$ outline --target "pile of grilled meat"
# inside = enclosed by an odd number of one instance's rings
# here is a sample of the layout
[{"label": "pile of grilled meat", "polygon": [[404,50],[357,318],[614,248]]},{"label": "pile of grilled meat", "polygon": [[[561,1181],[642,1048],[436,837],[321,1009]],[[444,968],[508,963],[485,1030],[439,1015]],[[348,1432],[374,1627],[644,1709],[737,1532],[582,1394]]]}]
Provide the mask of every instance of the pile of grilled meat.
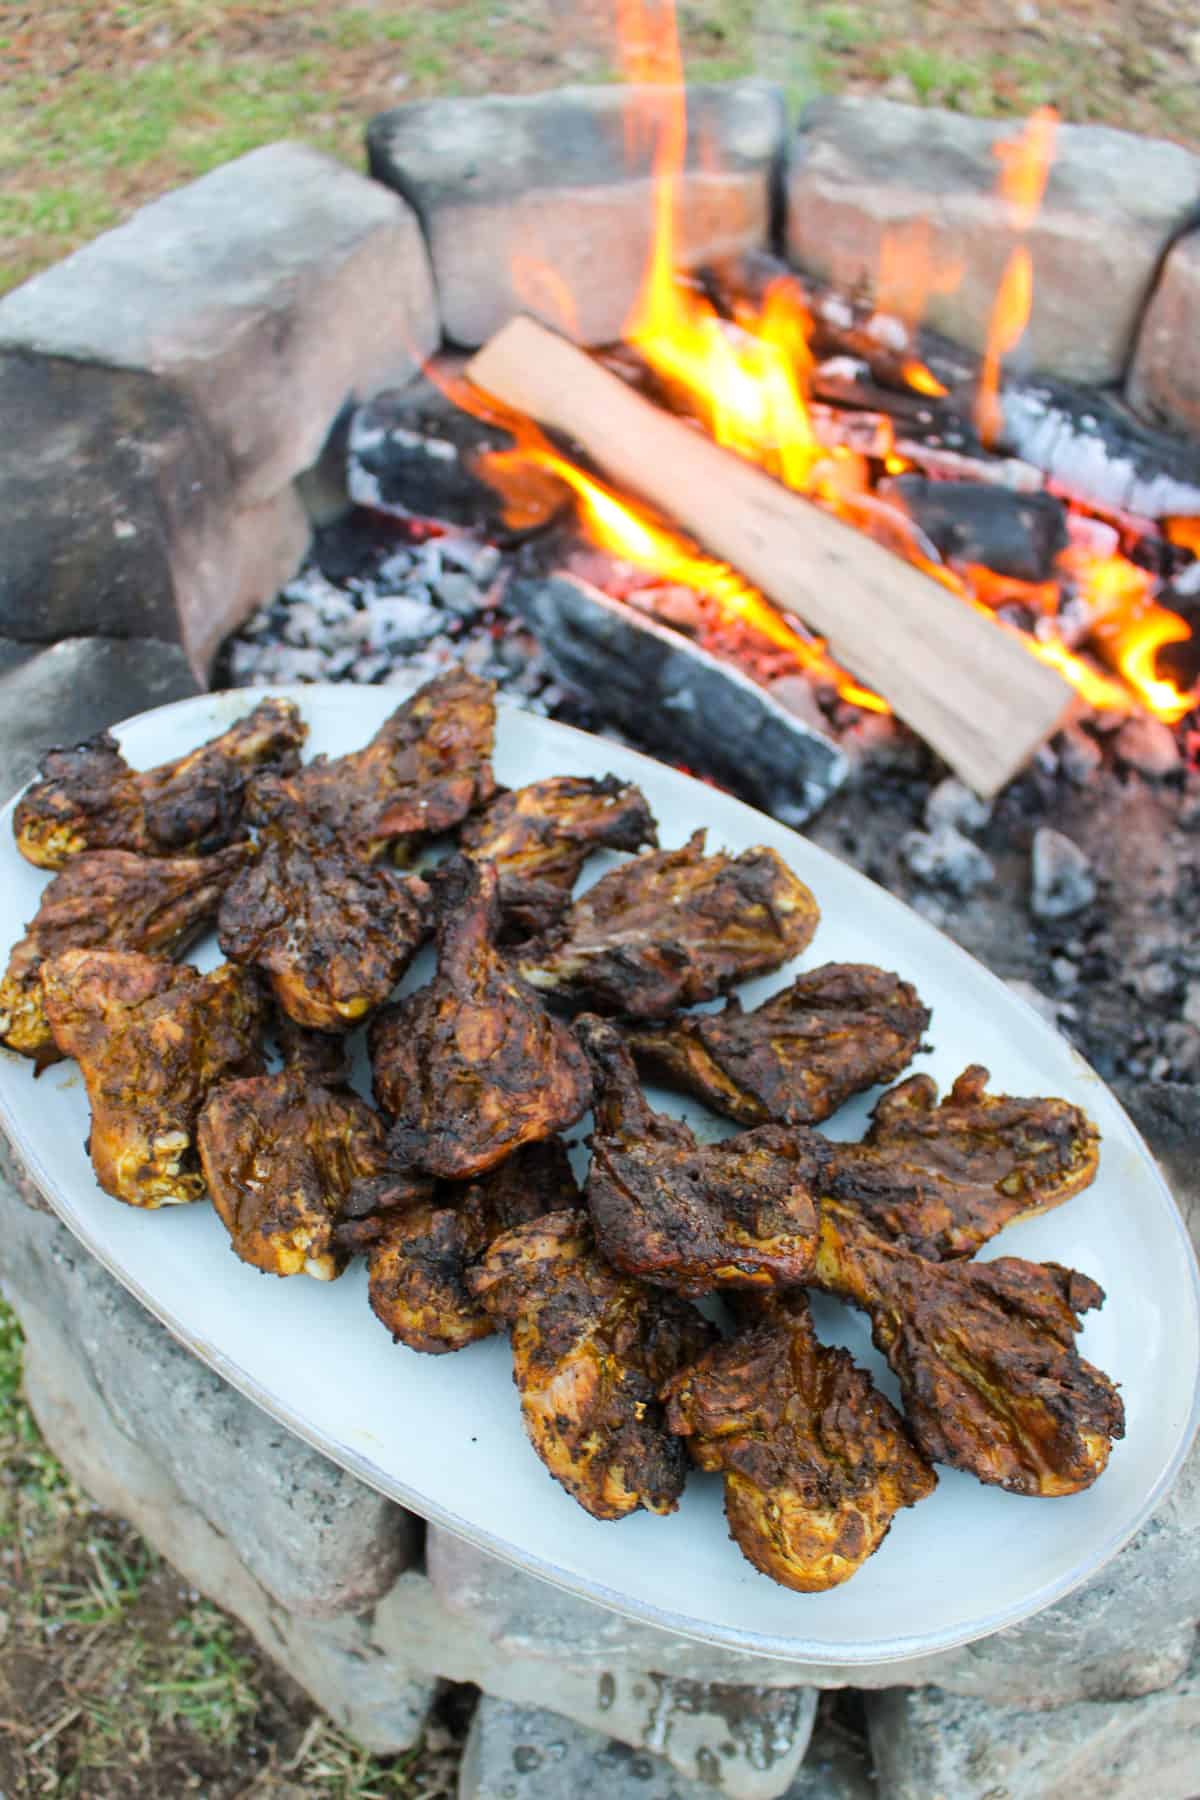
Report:
[{"label": "pile of grilled meat", "polygon": [[[139,774],[108,735],[50,754],[14,814],[19,850],[54,876],[0,987],[0,1037],[39,1064],[75,1056],[91,1100],[90,1156],[102,1188],[144,1209],[210,1197],[239,1257],[267,1273],[335,1278],[355,1253],[367,1258],[371,1307],[396,1338],[419,1352],[445,1353],[507,1328],[528,1437],[554,1477],[597,1519],[676,1509],[690,1459],[723,1475],[730,1532],[756,1569],[793,1588],[816,1592],[846,1580],[879,1547],[896,1512],[931,1493],[938,1461],[1023,1495],[1066,1496],[1096,1480],[1124,1423],[1116,1387],[1076,1352],[1079,1315],[1104,1299],[1091,1279],[1057,1264],[971,1259],[1005,1224],[1060,1204],[1094,1178],[1098,1137],[1083,1112],[1063,1100],[989,1095],[986,1069],[969,1067],[940,1102],[931,1078],[917,1074],[884,1093],[862,1143],[835,1142],[813,1128],[854,1094],[898,1078],[919,1047],[930,1016],[911,984],[871,966],[832,964],[806,971],[754,1010],[688,1011],[802,952],[819,921],[815,898],[769,848],[708,856],[702,834],[664,851],[645,797],[631,784],[563,776],[504,792],[491,775],[494,699],[488,684],[455,669],[419,690],[358,753],[300,763],[306,729],[293,705],[273,698],[181,761]],[[903,1416],[844,1351],[819,1342],[805,1290],[833,1295],[864,1311],[900,1386]],[[711,1144],[646,1102],[640,1068],[747,1128]],[[367,1024],[377,1111],[347,1085],[346,1036]],[[170,959],[213,918],[226,962],[206,975]],[[590,1172],[580,1193],[561,1134],[594,1109]],[[397,1003],[392,991],[427,937],[436,937],[436,975]],[[634,853],[572,900],[584,860],[599,846]],[[424,852],[455,831],[457,851],[436,864]],[[267,1073],[263,1042],[272,1030],[283,1067]]]}]

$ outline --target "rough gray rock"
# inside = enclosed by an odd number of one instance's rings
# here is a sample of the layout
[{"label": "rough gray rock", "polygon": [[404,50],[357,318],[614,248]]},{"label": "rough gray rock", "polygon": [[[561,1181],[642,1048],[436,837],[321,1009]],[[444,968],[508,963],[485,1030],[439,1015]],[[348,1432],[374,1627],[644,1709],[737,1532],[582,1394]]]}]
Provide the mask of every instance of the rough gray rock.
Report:
[{"label": "rough gray rock", "polygon": [[1081,1703],[1049,1714],[992,1706],[951,1696],[933,1688],[873,1697],[869,1704],[870,1735],[883,1800],[1001,1800],[1075,1800],[1084,1793],[1098,1800],[1194,1800],[1200,1786],[1200,1651],[1170,1688],[1144,1698],[1112,1703]]},{"label": "rough gray rock", "polygon": [[293,574],[309,543],[308,521],[291,488],[247,506],[220,438],[186,393],[148,373],[14,351],[0,351],[0,412],[22,423],[0,445],[0,509],[6,520],[5,554],[0,564],[0,632],[20,641],[53,642],[68,636],[143,637],[180,642],[201,677],[222,637]]},{"label": "rough gray rock", "polygon": [[[69,1337],[114,1425],[213,1528],[236,1546],[256,1584],[289,1612],[317,1619],[360,1610],[386,1593],[415,1550],[417,1527],[411,1517],[291,1435],[183,1348],[56,1222],[1,1193],[5,1222],[2,1270],[7,1291],[20,1316],[35,1306],[38,1321],[49,1320],[60,1343]],[[52,1385],[53,1354],[41,1346],[43,1386]]]},{"label": "rough gray rock", "polygon": [[1072,840],[1059,831],[1043,826],[1036,830],[1033,838],[1031,868],[1031,909],[1036,917],[1048,920],[1070,917],[1087,907],[1096,898],[1097,886],[1089,858]]},{"label": "rough gray rock", "polygon": [[542,1800],[556,1794],[575,1800],[712,1800],[712,1784],[687,1779],[658,1758],[536,1707],[523,1707],[483,1696],[474,1714],[459,1775],[458,1800]]},{"label": "rough gray rock", "polygon": [[1122,764],[1151,779],[1159,779],[1176,773],[1182,765],[1182,758],[1174,732],[1165,723],[1146,714],[1136,714],[1123,725],[1115,739],[1116,754]]},{"label": "rough gray rock", "polygon": [[930,832],[914,831],[907,834],[901,842],[901,853],[911,873],[919,880],[931,886],[944,888],[965,898],[994,878],[996,868],[987,854],[949,823],[938,822]]},{"label": "rough gray rock", "polygon": [[[517,312],[530,311],[587,344],[618,339],[639,291],[647,265],[653,229],[652,134],[646,128],[655,91],[612,86],[562,89],[536,96],[447,99],[405,105],[373,118],[366,134],[370,170],[409,199],[420,214],[432,256],[445,336],[461,346],[477,346]],[[688,88],[688,163],[679,187],[677,263],[688,266],[766,245],[772,187],[782,153],[786,121],[780,92],[760,82]]]},{"label": "rough gray rock", "polygon": [[1134,355],[1127,388],[1128,397],[1137,409],[1195,437],[1200,435],[1200,240],[1194,233],[1180,241],[1170,252],[1161,280],[1146,312]]},{"label": "rough gray rock", "polygon": [[151,639],[71,638],[45,648],[0,638],[0,798],[6,799],[34,773],[41,750],[54,745],[71,745],[134,713],[196,694],[200,687],[180,646]]},{"label": "rough gray rock", "polygon": [[146,206],[130,220],[0,299],[0,347],[161,376],[191,399],[228,457],[243,506],[271,499],[315,460],[345,400],[401,384],[437,344],[439,333],[431,271],[415,216],[397,195],[305,145],[280,142],[251,152]]},{"label": "rough gray rock", "polygon": [[785,823],[797,827],[817,811],[846,777],[848,765],[837,746],[730,664],[569,573],[542,578],[519,578],[509,584],[504,603],[530,624],[559,679],[593,697],[605,716],[651,749],[660,747],[729,785]]},{"label": "rough gray rock", "polygon": [[[927,218],[933,268],[944,271],[961,265],[962,277],[952,291],[930,294],[925,321],[973,350],[981,350],[1005,264],[1015,239],[996,189],[996,144],[1016,136],[1021,126],[874,99],[845,98],[817,102],[804,118],[788,178],[788,246],[793,261],[849,291],[875,282],[885,232]],[[1200,158],[1176,145],[1100,127],[1060,126],[1046,196],[1027,237],[1034,264],[1033,314],[1017,355],[1028,367],[1098,384],[1120,378],[1158,257],[1172,230],[1200,197]],[[1088,329],[1080,331],[1079,295],[1088,295]]]}]

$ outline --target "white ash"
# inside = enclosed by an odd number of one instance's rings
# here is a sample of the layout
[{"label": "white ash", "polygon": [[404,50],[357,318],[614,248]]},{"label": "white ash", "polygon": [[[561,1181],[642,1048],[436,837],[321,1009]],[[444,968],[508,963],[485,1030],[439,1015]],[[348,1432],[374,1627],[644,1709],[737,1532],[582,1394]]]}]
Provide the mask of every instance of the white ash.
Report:
[{"label": "white ash", "polygon": [[1031,908],[1036,917],[1046,920],[1056,920],[1074,916],[1092,903],[1096,897],[1097,888],[1089,857],[1065,834],[1048,827],[1041,827],[1034,833],[1031,864]]},{"label": "white ash", "polygon": [[930,832],[912,831],[901,842],[901,853],[911,873],[919,880],[931,886],[947,889],[965,898],[995,879],[995,866],[987,854],[952,825],[939,821]]}]

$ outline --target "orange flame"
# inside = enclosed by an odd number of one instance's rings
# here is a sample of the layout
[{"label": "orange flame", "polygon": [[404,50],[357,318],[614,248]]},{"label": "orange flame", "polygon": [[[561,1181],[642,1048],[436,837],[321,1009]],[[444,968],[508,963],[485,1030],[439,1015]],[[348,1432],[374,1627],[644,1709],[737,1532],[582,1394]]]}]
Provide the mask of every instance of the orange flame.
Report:
[{"label": "orange flame", "polygon": [[1156,675],[1155,657],[1161,647],[1190,639],[1190,627],[1179,615],[1154,603],[1154,579],[1149,573],[1120,556],[1093,558],[1067,551],[1062,560],[1073,569],[1079,587],[1093,614],[1092,637],[1149,710],[1168,723],[1175,723],[1197,704],[1197,694],[1181,692],[1174,683]]},{"label": "orange flame", "polygon": [[1165,530],[1168,540],[1175,546],[1189,550],[1200,559],[1200,517],[1173,517],[1165,520]]},{"label": "orange flame", "polygon": [[975,406],[976,427],[983,443],[990,447],[998,440],[1003,421],[999,398],[1001,361],[1018,343],[1028,323],[1032,307],[1033,278],[1032,261],[1027,247],[1019,246],[1011,253],[1003,275],[991,315],[985,352],[981,368]]},{"label": "orange flame", "polygon": [[999,142],[993,148],[1000,162],[999,191],[1009,209],[1012,225],[1016,231],[1028,231],[1035,219],[1042,203],[1054,155],[1059,116],[1054,107],[1044,106],[1033,111],[1018,138]]}]

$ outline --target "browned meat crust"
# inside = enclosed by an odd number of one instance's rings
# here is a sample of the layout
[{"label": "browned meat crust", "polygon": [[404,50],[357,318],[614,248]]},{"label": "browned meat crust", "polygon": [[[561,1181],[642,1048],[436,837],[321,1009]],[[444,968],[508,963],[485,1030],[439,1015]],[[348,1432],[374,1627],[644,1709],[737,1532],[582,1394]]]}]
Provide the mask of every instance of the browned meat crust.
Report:
[{"label": "browned meat crust", "polygon": [[1113,1382],[1079,1356],[1073,1339],[1080,1328],[1078,1314],[1103,1304],[1103,1291],[1085,1276],[1060,1266],[1005,1258],[986,1263],[933,1264],[873,1235],[854,1211],[828,1199],[820,1207],[820,1244],[813,1283],[865,1310],[871,1321],[873,1339],[898,1377],[906,1413],[919,1446],[930,1459],[972,1472],[982,1481],[1021,1494],[1055,1497],[1086,1489],[1105,1469],[1113,1440],[1124,1435],[1124,1409]]},{"label": "browned meat crust", "polygon": [[42,965],[46,1010],[59,1050],[79,1060],[93,1111],[88,1146],[98,1182],[105,1191],[130,1204],[148,1208],[200,1199],[205,1189],[195,1144],[196,1121],[208,1093],[222,1082],[262,1071],[259,1047],[265,1012],[261,991],[253,975],[227,964],[206,975],[131,951],[72,949]]},{"label": "browned meat crust", "polygon": [[391,1139],[395,1164],[450,1179],[464,1179],[486,1172],[522,1145],[551,1136],[578,1120],[589,1105],[591,1088],[587,1059],[567,1027],[549,1016],[536,997],[509,968],[495,947],[498,877],[493,865],[458,857],[439,871],[438,973],[430,984],[374,1019],[370,1037],[376,1099],[395,1122]]},{"label": "browned meat crust", "polygon": [[333,846],[315,857],[303,843],[292,843],[271,831],[259,860],[231,885],[221,905],[217,932],[222,950],[231,960],[266,970],[278,1005],[298,1024],[322,1031],[346,1031],[385,1001],[430,930],[433,903],[426,882],[387,867],[359,862]]},{"label": "browned meat crust", "polygon": [[491,1334],[497,1327],[467,1287],[467,1273],[501,1234],[547,1213],[577,1206],[579,1195],[562,1141],[553,1139],[523,1147],[496,1168],[468,1184],[411,1180],[407,1198],[372,1217],[342,1225],[340,1239],[367,1251],[370,1305],[395,1339],[418,1351],[437,1354],[454,1351]]},{"label": "browned meat crust", "polygon": [[143,773],[134,772],[125,761],[114,738],[107,731],[71,749],[52,749],[42,759],[38,778],[19,801],[14,814],[14,832],[20,853],[40,867],[57,869],[85,850],[122,849],[152,856],[199,855],[218,849],[241,835],[246,782],[254,772],[272,764],[285,771],[296,766],[307,729],[293,703],[269,698],[221,735],[182,758]]},{"label": "browned meat crust", "polygon": [[615,1267],[685,1295],[699,1295],[715,1289],[801,1284],[811,1272],[817,1242],[814,1200],[823,1164],[820,1142],[807,1143],[805,1134],[773,1126],[760,1127],[719,1144],[700,1146],[687,1125],[651,1110],[637,1084],[632,1059],[613,1025],[585,1015],[576,1027],[592,1061],[596,1089],[593,1158],[585,1193],[600,1250]]},{"label": "browned meat crust", "polygon": [[698,1467],[725,1475],[725,1507],[732,1537],[757,1570],[788,1587],[805,1592],[823,1591],[848,1580],[883,1543],[896,1512],[928,1496],[937,1484],[934,1472],[909,1438],[903,1419],[845,1350],[823,1346],[815,1335],[806,1297],[796,1294],[769,1299],[751,1328],[675,1376],[663,1391],[668,1428],[684,1437]]},{"label": "browned meat crust", "polygon": [[320,755],[291,775],[265,774],[253,783],[247,799],[247,815],[253,823],[274,825],[284,835],[317,853],[334,844],[356,860],[374,862],[391,850],[396,861],[407,861],[419,841],[451,828],[492,796],[495,786],[490,762],[495,718],[493,685],[455,667],[427,683],[391,715],[364,749],[333,760]]},{"label": "browned meat crust", "polygon": [[913,1076],[880,1099],[863,1145],[832,1144],[828,1191],[860,1213],[871,1229],[934,1261],[972,1255],[1007,1223],[1054,1208],[1092,1183],[1099,1163],[1099,1133],[1081,1109],[1061,1099],[987,1095],[988,1070],[974,1064],[963,1072],[939,1106],[936,1085],[927,1074]]},{"label": "browned meat crust", "polygon": [[675,1510],[686,1479],[686,1458],[681,1442],[667,1431],[657,1392],[679,1368],[704,1352],[716,1331],[686,1303],[614,1272],[598,1256],[585,1212],[567,1209],[535,1220],[499,1236],[467,1279],[473,1295],[511,1331],[515,1371],[526,1429],[535,1449],[554,1477],[594,1518],[619,1519],[640,1508],[663,1514]]},{"label": "browned meat crust", "polygon": [[526,938],[555,926],[570,900],[571,891],[589,854],[600,847],[631,852],[658,842],[655,820],[640,789],[611,775],[601,778],[559,776],[499,794],[482,813],[464,823],[459,844],[470,856],[494,862],[499,872],[502,921],[505,937]]},{"label": "browned meat crust", "polygon": [[809,1126],[828,1117],[854,1094],[897,1077],[915,1055],[931,1016],[911,984],[870,965],[828,964],[807,973],[748,1013],[733,996],[721,1013],[682,1015],[661,1024],[630,1027],[626,1035],[636,1058],[656,1076],[704,1099],[710,1106],[744,1124],[777,1123]]},{"label": "browned meat crust", "polygon": [[71,859],[44,889],[38,911],[21,941],[14,948],[0,986],[0,1037],[11,1049],[35,1059],[40,1067],[59,1059],[44,1008],[40,971],[43,962],[69,948],[118,948],[164,955],[180,953],[217,910],[223,890],[255,853],[251,844],[238,844],[204,857],[149,858],[121,850],[85,852]]},{"label": "browned meat crust", "polygon": [[210,1095],[197,1124],[197,1143],[203,1172],[216,1210],[230,1234],[233,1249],[245,1263],[281,1277],[304,1272],[324,1281],[340,1275],[347,1257],[335,1240],[335,1224],[353,1183],[380,1171],[386,1158],[386,1132],[382,1120],[360,1097],[338,1082],[319,1080],[303,1059],[279,1072],[226,1083]]},{"label": "browned meat crust", "polygon": [[704,854],[705,832],[699,831],[680,849],[644,853],[605,875],[574,903],[559,933],[524,947],[517,960],[521,974],[533,985],[574,1005],[641,1018],[663,1018],[675,1008],[710,999],[744,978],[776,968],[801,951],[811,939],[819,917],[814,897],[769,848],[755,848],[735,857]]}]

